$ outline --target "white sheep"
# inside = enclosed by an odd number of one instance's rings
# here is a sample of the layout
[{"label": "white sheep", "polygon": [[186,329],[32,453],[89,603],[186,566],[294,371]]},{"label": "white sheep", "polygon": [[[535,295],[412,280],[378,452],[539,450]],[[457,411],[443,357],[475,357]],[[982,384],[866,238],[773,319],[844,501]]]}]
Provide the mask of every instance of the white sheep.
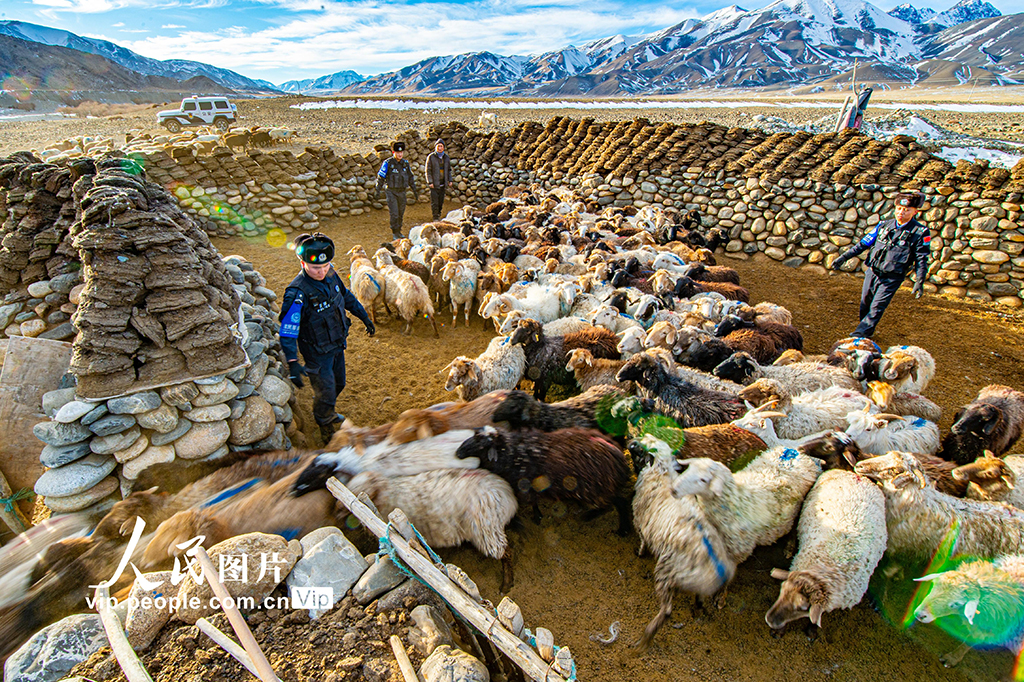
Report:
[{"label": "white sheep", "polygon": [[735,575],[736,562],[731,559],[725,542],[700,505],[692,498],[681,499],[673,495],[673,486],[681,466],[672,457],[655,456],[654,461],[643,469],[637,479],[633,504],[633,522],[642,542],[657,558],[654,575],[659,611],[648,625],[637,646],[642,649],[649,646],[656,632],[671,614],[673,598],[677,590],[695,594],[699,601],[713,596],[725,588]]},{"label": "white sheep", "polygon": [[630,328],[638,328],[643,330],[643,326],[636,320],[629,316],[622,313],[616,307],[605,304],[594,309],[589,316],[588,320],[592,325],[604,327],[616,334],[621,333]]},{"label": "white sheep", "polygon": [[457,325],[459,306],[463,305],[466,326],[468,327],[471,309],[475,294],[477,281],[480,271],[479,263],[473,259],[466,259],[455,262],[451,262],[445,265],[442,271],[442,279],[449,282],[449,292],[453,314],[453,327]]},{"label": "white sheep", "polygon": [[950,556],[961,555],[988,558],[1024,552],[1024,512],[1008,505],[957,498],[937,491],[928,481],[917,459],[912,454],[893,451],[885,455],[860,461],[854,468],[857,473],[880,483],[886,499],[886,516],[889,552],[922,562],[931,559],[939,546],[947,541]]},{"label": "white sheep", "polygon": [[881,379],[892,384],[899,392],[919,394],[923,393],[935,375],[936,369],[935,359],[924,349],[917,346],[904,345],[889,347],[885,352],[879,367],[879,374]]},{"label": "white sheep", "polygon": [[539,286],[528,286],[523,292],[522,298],[517,297],[510,292],[503,294],[494,294],[485,298],[484,302],[479,312],[482,318],[496,318],[515,310],[521,311],[525,317],[544,323],[552,321],[560,317],[562,303],[558,292]]},{"label": "white sheep", "polygon": [[714,368],[715,375],[741,384],[748,385],[760,379],[769,379],[780,383],[793,396],[808,392],[836,386],[854,391],[860,391],[860,384],[846,368],[815,362],[800,362],[787,365],[760,365],[748,352],[738,351]]},{"label": "white sheep", "polygon": [[746,430],[756,435],[769,447],[796,448],[829,432],[827,431],[819,432],[795,439],[785,439],[778,436],[775,429],[771,412],[762,409],[748,411],[742,418],[730,422],[735,426]]},{"label": "white sheep", "polygon": [[722,463],[706,458],[682,460],[686,468],[674,482],[673,493],[678,497],[693,496],[720,533],[728,549],[730,558],[738,564],[748,558],[756,546],[772,544],[791,530],[804,498],[821,472],[821,461],[790,448],[772,448],[759,455],[735,475]]},{"label": "white sheep", "polygon": [[380,248],[375,255],[378,267],[385,280],[385,300],[398,311],[399,315],[406,323],[404,334],[410,334],[412,321],[421,314],[428,318],[433,328],[435,339],[439,336],[434,318],[434,310],[426,284],[418,277],[398,268],[393,262],[389,251]]},{"label": "white sheep", "polygon": [[503,389],[514,389],[523,377],[526,369],[526,360],[522,345],[511,345],[506,337],[493,337],[484,352],[475,359],[464,356],[457,356],[450,364],[440,371],[441,374],[448,373],[445,390],[450,391],[457,389],[460,399],[467,402],[487,393]]},{"label": "white sheep", "polygon": [[919,417],[901,417],[889,414],[872,414],[869,407],[859,410],[852,411],[846,416],[847,425],[845,430],[854,439],[865,454],[882,455],[894,450],[904,452],[930,454],[938,452],[940,445],[940,434],[938,426],[934,423]]},{"label": "white sheep", "polygon": [[482,128],[486,128],[497,127],[498,123],[498,117],[497,113],[491,112],[481,112],[478,118],[477,125]]},{"label": "white sheep", "polygon": [[887,538],[884,497],[878,487],[868,480],[848,471],[837,469],[822,473],[804,500],[797,527],[799,552],[792,560],[789,571],[772,569],[772,577],[783,580],[778,598],[764,618],[772,629],[780,629],[790,622],[806,616],[816,626],[820,627],[822,614],[838,609],[849,609],[860,602],[867,590],[872,573],[886,550]]},{"label": "white sheep", "polygon": [[310,472],[327,470],[346,472],[350,475],[370,471],[386,476],[407,476],[442,469],[476,468],[480,462],[474,458],[458,459],[454,454],[462,443],[473,435],[473,430],[459,429],[404,443],[396,443],[387,438],[358,449],[354,446],[343,447],[336,452],[327,452],[317,455],[309,467]]},{"label": "white sheep", "polygon": [[634,355],[644,351],[645,330],[639,326],[631,327],[617,334],[620,340],[617,346],[618,352],[622,354],[623,359],[627,359]]},{"label": "white sheep", "polygon": [[767,379],[760,379],[739,392],[739,397],[759,405],[775,404],[770,408],[776,415],[775,427],[778,435],[784,438],[801,438],[812,433],[828,430],[844,430],[848,423],[848,415],[855,411],[870,407],[874,404],[862,394],[839,387],[833,387],[792,396],[778,381]]},{"label": "white sheep", "polygon": [[360,473],[347,482],[347,487],[355,494],[366,493],[385,519],[396,508],[401,508],[428,545],[434,548],[455,547],[467,541],[486,556],[502,560],[505,571],[504,590],[511,585],[511,565],[506,556],[508,541],[504,530],[518,511],[516,498],[509,484],[501,477],[481,469],[449,469],[432,471],[410,476],[389,477],[373,471]]},{"label": "white sheep", "polygon": [[383,303],[388,312],[385,294],[385,280],[382,274],[374,268],[362,247],[357,245],[348,251],[350,258],[350,287],[358,300],[370,316],[372,321],[376,325],[376,308],[378,302]]},{"label": "white sheep", "polygon": [[[593,327],[586,320],[579,317],[571,316],[557,319],[543,324],[544,336],[559,336],[585,330]],[[523,319],[531,319],[523,311],[513,310],[507,315],[498,328],[498,333],[503,336],[511,334],[519,325],[519,321]]]},{"label": "white sheep", "polygon": [[[955,618],[963,620],[957,629],[970,635],[972,644],[989,647],[1000,646],[1018,654],[1024,644],[1024,555],[1009,555],[991,561],[981,560],[968,561],[951,570],[924,576],[916,580],[931,583],[931,589],[913,613],[916,619],[924,623],[931,623],[940,618]],[[946,667],[956,666],[972,646],[964,642],[955,650],[939,658]]]}]

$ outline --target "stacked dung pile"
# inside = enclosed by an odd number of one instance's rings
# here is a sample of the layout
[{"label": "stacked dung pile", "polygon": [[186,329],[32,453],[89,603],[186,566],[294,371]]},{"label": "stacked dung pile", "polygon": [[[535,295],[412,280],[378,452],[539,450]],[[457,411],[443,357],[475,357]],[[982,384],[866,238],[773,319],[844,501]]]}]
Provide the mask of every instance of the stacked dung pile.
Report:
[{"label": "stacked dung pile", "polygon": [[239,339],[239,298],[209,237],[182,213],[173,197],[157,185],[146,182],[141,168],[130,159],[111,158],[99,162],[97,175],[80,178],[75,191],[84,191],[79,206],[79,218],[71,231],[72,243],[82,262],[85,285],[73,321],[79,332],[70,368],[78,378],[79,395],[96,398],[127,393],[144,387],[165,384],[181,378],[209,376],[239,367],[246,361]]},{"label": "stacked dung pile", "polygon": [[0,256],[10,265],[25,264],[16,276],[6,275],[7,292],[0,315],[15,320],[6,333],[74,339],[70,386],[44,395],[42,410],[55,421],[36,424],[35,433],[46,445],[40,459],[48,469],[35,486],[57,512],[81,509],[119,489],[116,468],[124,486],[154,463],[223,456],[229,449],[280,448],[288,443],[286,430],[293,420],[291,384],[284,379],[274,302],[278,298],[251,264],[238,257],[221,258],[206,236],[181,210],[173,196],[146,179],[143,169],[131,159],[114,157],[75,161],[70,169],[41,163],[22,155],[0,162],[5,215]]}]

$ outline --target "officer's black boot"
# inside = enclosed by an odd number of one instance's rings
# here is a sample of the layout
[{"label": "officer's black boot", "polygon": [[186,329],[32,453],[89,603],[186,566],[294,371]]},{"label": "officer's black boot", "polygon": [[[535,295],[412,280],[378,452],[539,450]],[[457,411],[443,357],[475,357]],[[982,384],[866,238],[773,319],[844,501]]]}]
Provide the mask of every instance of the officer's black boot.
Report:
[{"label": "officer's black boot", "polygon": [[321,438],[324,446],[328,444],[332,437],[335,431],[336,425],[335,423],[332,423],[319,426]]}]

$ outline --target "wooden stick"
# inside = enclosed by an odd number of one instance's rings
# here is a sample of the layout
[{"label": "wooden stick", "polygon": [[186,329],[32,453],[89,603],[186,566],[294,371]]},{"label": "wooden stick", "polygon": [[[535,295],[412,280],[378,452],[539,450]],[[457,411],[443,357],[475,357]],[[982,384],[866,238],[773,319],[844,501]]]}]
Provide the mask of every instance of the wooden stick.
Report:
[{"label": "wooden stick", "polygon": [[152,678],[139,659],[129,642],[119,619],[110,606],[109,586],[102,584],[97,587],[96,593],[97,607],[108,641],[117,661],[129,682],[153,682]]},{"label": "wooden stick", "polygon": [[[392,534],[391,541],[400,557],[434,590],[447,601],[450,606],[495,644],[500,650],[521,668],[530,678],[539,682],[564,682],[529,646],[502,626],[494,614],[488,612],[454,585],[451,580],[420,554],[410,549],[408,543],[396,534]],[[385,537],[388,528],[380,518],[373,514],[336,478],[332,477],[327,482],[327,489],[358,518],[368,530],[378,537]]]},{"label": "wooden stick", "polygon": [[209,556],[203,547],[198,545],[196,555],[213,592],[220,601],[221,607],[254,666],[258,672],[257,676],[263,682],[280,682],[262,651],[228,591],[220,581],[215,568]]},{"label": "wooden stick", "polygon": [[400,638],[396,635],[391,635],[390,639],[390,643],[401,671],[406,682],[420,682],[420,679],[411,662]]},{"label": "wooden stick", "polygon": [[[18,506],[17,502],[12,502],[12,511],[7,511],[6,505],[0,504],[0,518],[8,527],[13,533],[18,534],[25,532],[30,525]],[[9,498],[13,497],[13,492],[4,474],[0,470],[0,497]]]},{"label": "wooden stick", "polygon": [[196,625],[199,629],[234,658],[254,676],[259,678],[259,674],[248,655],[241,646],[240,646],[227,635],[221,631],[204,618],[197,619]]}]

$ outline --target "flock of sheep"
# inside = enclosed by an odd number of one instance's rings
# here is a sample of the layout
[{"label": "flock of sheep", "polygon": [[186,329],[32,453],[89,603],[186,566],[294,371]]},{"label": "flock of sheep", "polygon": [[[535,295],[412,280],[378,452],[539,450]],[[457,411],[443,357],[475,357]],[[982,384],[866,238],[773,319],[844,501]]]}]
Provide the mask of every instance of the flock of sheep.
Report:
[{"label": "flock of sheep", "polygon": [[[894,346],[883,351],[869,339],[841,339],[827,355],[807,356],[789,310],[770,303],[751,304],[735,270],[717,265],[712,252],[724,236],[693,213],[681,216],[658,208],[597,210],[568,191],[532,189],[513,189],[484,211],[460,210],[413,229],[410,237],[385,246],[370,259],[361,246],[351,249],[351,288],[373,317],[379,305],[410,323],[449,305],[457,325],[460,307],[468,326],[472,309],[499,333],[479,357],[457,356],[442,372],[460,400],[404,413],[397,422],[367,429],[347,425],[299,477],[298,494],[319,489],[334,475],[367,495],[384,513],[401,506],[431,545],[446,547],[469,541],[484,554],[505,561],[505,590],[513,579],[505,527],[523,505],[539,518],[538,498],[577,502],[592,514],[613,506],[619,513],[619,533],[628,534],[632,525],[657,561],[654,580],[659,610],[638,643],[645,648],[671,611],[676,592],[720,600],[737,568],[760,545],[771,545],[795,527],[799,549],[789,569],[772,571],[783,582],[778,600],[765,617],[772,629],[804,617],[818,627],[824,613],[858,604],[884,552],[913,570],[933,556],[952,526],[960,529],[950,555],[973,557],[948,571],[919,578],[933,585],[916,614],[921,621],[956,615],[994,643],[1018,649],[1024,634],[1024,510],[1024,497],[1013,485],[1024,468],[1024,457],[1006,455],[1024,429],[1024,394],[1005,386],[989,386],[957,413],[950,433],[940,437],[940,407],[923,395],[937,370],[931,355],[919,346]],[[543,402],[555,386],[580,395],[552,403]],[[1013,594],[1011,614],[987,602]],[[607,424],[624,415],[628,428],[618,433]],[[532,382],[532,394],[517,389],[522,381]]]},{"label": "flock of sheep", "polygon": [[[915,612],[921,622],[944,618],[962,620],[974,640],[1019,650],[1024,631],[1024,495],[1014,484],[1024,472],[1024,457],[1008,454],[1024,428],[1024,394],[1005,386],[990,385],[955,415],[951,430],[942,438],[937,425],[942,410],[924,394],[937,371],[930,353],[914,345],[881,349],[868,339],[842,339],[824,356],[807,356],[789,310],[770,303],[751,304],[735,270],[715,264],[713,252],[725,237],[718,228],[704,229],[699,214],[595,207],[567,191],[507,190],[506,197],[480,212],[462,208],[377,251],[372,260],[361,246],[350,250],[351,289],[375,319],[379,306],[411,323],[448,305],[470,325],[473,310],[498,333],[479,357],[458,356],[441,371],[458,400],[404,412],[396,422],[371,427],[343,426],[321,452],[234,453],[177,493],[137,492],[115,505],[89,536],[50,542],[60,522],[39,525],[24,543],[0,555],[10,578],[0,593],[0,650],[18,645],[28,632],[84,606],[89,586],[111,575],[138,516],[154,531],[140,543],[134,561],[146,571],[168,565],[180,540],[203,532],[210,544],[243,532],[294,533],[343,521],[346,513],[324,487],[334,475],[384,515],[399,507],[434,549],[470,543],[482,554],[503,561],[503,591],[515,582],[508,526],[522,509],[539,521],[542,499],[577,503],[589,518],[615,508],[621,536],[635,532],[656,561],[653,581],[658,610],[637,644],[649,646],[680,592],[720,603],[738,567],[758,546],[773,544],[796,527],[797,551],[788,569],[772,571],[783,584],[765,620],[775,630],[804,617],[816,628],[826,613],[858,604],[883,553],[933,587]],[[942,545],[962,560],[923,577],[921,568]],[[168,475],[158,467],[145,473],[156,483]],[[945,658],[955,664],[966,647]]]}]

